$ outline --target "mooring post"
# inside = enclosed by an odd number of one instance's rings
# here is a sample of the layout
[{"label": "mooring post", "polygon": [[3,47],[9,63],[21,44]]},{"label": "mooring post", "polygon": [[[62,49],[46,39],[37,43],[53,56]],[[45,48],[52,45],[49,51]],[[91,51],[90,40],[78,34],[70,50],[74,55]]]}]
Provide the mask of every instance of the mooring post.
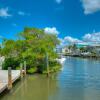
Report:
[{"label": "mooring post", "polygon": [[24,61],[24,74],[26,77],[26,61]]},{"label": "mooring post", "polygon": [[24,64],[20,63],[20,77],[23,78],[23,65]]},{"label": "mooring post", "polygon": [[8,90],[11,90],[12,88],[12,74],[11,67],[8,67]]},{"label": "mooring post", "polygon": [[47,72],[47,77],[49,77],[49,64],[48,57],[48,53],[46,53],[46,60]]}]

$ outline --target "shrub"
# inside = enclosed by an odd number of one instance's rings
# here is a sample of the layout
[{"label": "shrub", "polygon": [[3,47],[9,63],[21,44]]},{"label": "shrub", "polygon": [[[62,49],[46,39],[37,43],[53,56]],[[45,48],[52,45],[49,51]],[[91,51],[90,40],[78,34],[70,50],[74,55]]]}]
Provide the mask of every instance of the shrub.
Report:
[{"label": "shrub", "polygon": [[15,58],[11,57],[13,58],[6,58],[3,64],[3,69],[6,70],[9,68],[7,67],[11,67],[12,69],[16,69],[17,66],[19,66],[19,61]]},{"label": "shrub", "polygon": [[28,69],[27,72],[28,74],[32,74],[36,72],[37,72],[37,68],[35,67]]}]

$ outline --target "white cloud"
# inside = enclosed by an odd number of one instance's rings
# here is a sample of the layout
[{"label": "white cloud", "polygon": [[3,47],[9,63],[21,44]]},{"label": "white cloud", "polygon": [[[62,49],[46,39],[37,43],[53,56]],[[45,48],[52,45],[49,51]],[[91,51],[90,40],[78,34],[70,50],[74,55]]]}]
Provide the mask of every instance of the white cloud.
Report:
[{"label": "white cloud", "polygon": [[83,40],[87,42],[100,42],[100,32],[96,32],[94,33],[93,33],[89,34],[91,33],[86,34],[83,36]]},{"label": "white cloud", "polygon": [[64,39],[60,38],[59,37],[60,42],[61,40],[60,47],[63,47],[70,44],[79,43],[85,43],[83,41],[76,38],[74,38],[70,36],[65,36],[67,37],[62,38]]},{"label": "white cloud", "polygon": [[76,43],[80,44],[89,45],[93,45],[100,44],[100,32],[96,32],[94,31],[93,33],[89,33],[84,35],[81,40],[80,40],[76,38],[70,37],[72,36],[67,36],[62,39],[59,39],[61,42],[60,46],[63,47],[67,45]]},{"label": "white cloud", "polygon": [[0,11],[0,17],[9,17],[13,15],[9,14],[9,9],[7,8],[1,8]]},{"label": "white cloud", "polygon": [[59,33],[59,31],[55,28],[57,27],[47,27],[45,28],[44,29],[45,33],[54,34],[58,35]]},{"label": "white cloud", "polygon": [[95,12],[100,11],[100,0],[81,0],[81,1],[83,5],[85,15],[86,14],[91,14]]},{"label": "white cloud", "polygon": [[77,43],[82,42],[82,41],[76,38],[70,37],[71,36],[67,36],[63,39],[67,42],[70,43]]},{"label": "white cloud", "polygon": [[55,0],[57,4],[60,4],[62,1],[63,0]]},{"label": "white cloud", "polygon": [[68,43],[62,38],[58,38],[60,42],[60,43],[61,44],[56,47],[61,48],[67,45]]}]

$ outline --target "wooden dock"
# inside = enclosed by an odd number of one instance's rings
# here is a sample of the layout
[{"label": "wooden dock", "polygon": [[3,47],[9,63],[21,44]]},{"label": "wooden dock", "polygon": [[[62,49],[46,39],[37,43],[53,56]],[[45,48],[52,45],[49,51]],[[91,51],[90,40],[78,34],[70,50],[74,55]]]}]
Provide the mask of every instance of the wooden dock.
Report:
[{"label": "wooden dock", "polygon": [[[0,70],[0,93],[1,93],[6,89],[8,88],[8,71],[6,70]],[[20,79],[20,70],[12,70],[11,73],[12,79],[12,83],[14,83],[19,77]]]}]

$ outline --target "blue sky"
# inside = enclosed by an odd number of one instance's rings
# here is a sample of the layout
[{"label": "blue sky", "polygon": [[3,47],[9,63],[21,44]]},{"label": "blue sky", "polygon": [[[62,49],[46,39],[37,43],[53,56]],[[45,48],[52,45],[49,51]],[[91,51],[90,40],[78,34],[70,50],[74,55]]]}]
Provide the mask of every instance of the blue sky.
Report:
[{"label": "blue sky", "polygon": [[0,0],[0,38],[3,37],[14,39],[15,39],[15,34],[23,30],[24,27],[27,26],[32,27],[43,28],[50,33],[55,32],[61,40],[61,41],[66,42],[81,42],[86,41],[91,42],[100,42],[100,0]]}]

